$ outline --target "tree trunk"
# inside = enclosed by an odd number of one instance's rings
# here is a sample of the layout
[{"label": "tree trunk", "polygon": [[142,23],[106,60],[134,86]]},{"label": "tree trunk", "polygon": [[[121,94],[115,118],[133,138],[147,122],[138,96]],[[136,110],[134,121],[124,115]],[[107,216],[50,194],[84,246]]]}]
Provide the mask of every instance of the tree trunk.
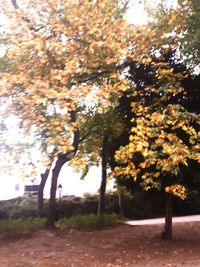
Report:
[{"label": "tree trunk", "polygon": [[67,154],[64,154],[59,156],[52,171],[52,176],[50,193],[49,206],[48,220],[47,221],[46,227],[49,228],[53,229],[55,227],[56,215],[56,198],[57,182],[60,171],[63,165],[68,161],[67,156]]},{"label": "tree trunk", "polygon": [[199,197],[200,199],[200,187],[198,185],[197,190]]},{"label": "tree trunk", "polygon": [[122,193],[119,192],[119,199],[118,197],[119,201],[119,212],[120,216],[124,217],[123,203],[123,197]]},{"label": "tree trunk", "polygon": [[[54,229],[55,228],[56,214],[56,198],[57,182],[60,171],[63,165],[67,162],[71,160],[76,153],[78,149],[78,147],[80,140],[79,130],[78,127],[74,133],[73,140],[72,146],[73,144],[74,150],[69,152],[69,151],[63,154],[58,155],[55,165],[52,171],[52,176],[50,193],[49,206],[49,210],[48,217],[46,225],[46,228]],[[70,123],[75,123],[76,121],[76,111],[71,111],[70,116],[71,116],[70,121]]]},{"label": "tree trunk", "polygon": [[39,186],[38,195],[38,200],[37,213],[38,217],[44,217],[44,213],[43,200],[43,195],[44,189],[47,179],[49,175],[50,168],[47,168],[45,172],[41,174],[41,181]]},{"label": "tree trunk", "polygon": [[104,213],[105,205],[105,195],[106,187],[107,169],[107,151],[108,135],[106,132],[104,135],[102,147],[102,153],[101,158],[102,156],[102,172],[101,183],[99,196],[98,209],[98,215]]},{"label": "tree trunk", "polygon": [[163,239],[168,240],[172,240],[172,195],[170,194],[166,194],[166,203],[165,220],[165,227],[163,235]]}]

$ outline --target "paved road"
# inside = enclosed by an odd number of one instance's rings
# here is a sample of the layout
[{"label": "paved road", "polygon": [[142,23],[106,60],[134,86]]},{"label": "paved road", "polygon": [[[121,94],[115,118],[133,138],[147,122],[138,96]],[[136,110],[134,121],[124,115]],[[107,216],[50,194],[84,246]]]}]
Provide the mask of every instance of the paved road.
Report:
[{"label": "paved road", "polygon": [[[131,220],[124,222],[127,224],[132,226],[141,225],[149,225],[160,224],[164,224],[165,220],[164,218],[158,218],[154,219],[140,220]],[[177,217],[173,217],[173,223],[186,222],[200,221],[200,215],[194,215],[190,216],[185,216]]]}]

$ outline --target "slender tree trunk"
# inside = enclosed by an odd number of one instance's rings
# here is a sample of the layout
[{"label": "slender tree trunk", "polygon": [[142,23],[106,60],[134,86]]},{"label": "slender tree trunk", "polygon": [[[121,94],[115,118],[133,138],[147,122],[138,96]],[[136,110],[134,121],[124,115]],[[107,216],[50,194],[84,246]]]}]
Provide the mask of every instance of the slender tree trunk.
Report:
[{"label": "slender tree trunk", "polygon": [[52,230],[55,226],[56,216],[56,198],[57,182],[60,171],[63,165],[68,161],[67,156],[67,154],[64,154],[59,156],[52,171],[52,176],[50,194],[49,205],[49,209],[48,218],[46,226],[48,228],[52,228]]},{"label": "slender tree trunk", "polygon": [[45,172],[41,174],[41,181],[39,186],[38,195],[38,200],[37,213],[38,217],[44,217],[44,213],[43,200],[43,195],[44,189],[47,179],[49,175],[50,168],[47,168]]},{"label": "slender tree trunk", "polygon": [[172,240],[172,195],[170,194],[166,194],[166,203],[165,220],[165,226],[163,235],[163,239],[168,240]]},{"label": "slender tree trunk", "polygon": [[197,187],[197,191],[200,198],[200,187]]},{"label": "slender tree trunk", "polygon": [[108,139],[108,135],[106,132],[104,135],[102,147],[102,156],[101,154],[102,160],[102,173],[100,189],[99,197],[98,210],[98,215],[104,213],[105,205],[105,195],[106,187],[107,169],[107,149]]},{"label": "slender tree trunk", "polygon": [[[52,176],[50,194],[49,206],[49,210],[48,219],[46,225],[47,228],[53,229],[55,228],[56,214],[56,198],[57,182],[59,174],[63,165],[67,162],[71,160],[76,153],[78,149],[78,147],[80,140],[79,130],[78,127],[74,133],[73,142],[73,144],[74,150],[63,154],[58,155],[55,165],[52,171]],[[76,120],[76,111],[72,111],[70,115],[71,115],[70,123],[74,122],[75,124]]]},{"label": "slender tree trunk", "polygon": [[119,199],[119,213],[123,218],[124,216],[123,203],[123,196],[121,192],[119,192],[118,201]]}]

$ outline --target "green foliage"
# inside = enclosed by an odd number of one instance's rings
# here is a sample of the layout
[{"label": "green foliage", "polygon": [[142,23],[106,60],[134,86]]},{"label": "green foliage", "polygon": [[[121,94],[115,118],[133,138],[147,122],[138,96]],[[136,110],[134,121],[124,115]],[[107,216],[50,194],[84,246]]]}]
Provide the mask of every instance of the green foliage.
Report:
[{"label": "green foliage", "polygon": [[98,216],[93,214],[85,215],[76,215],[69,218],[63,218],[59,220],[57,226],[63,229],[67,228],[68,229],[72,228],[73,229],[91,230],[94,229],[100,229],[115,225],[120,222],[120,216],[116,214],[112,213],[114,214],[106,214]]},{"label": "green foliage", "polygon": [[105,134],[108,138],[108,144],[107,146],[109,150],[114,138],[120,136],[123,131],[124,125],[122,120],[120,120],[119,115],[114,107],[117,103],[117,95],[116,98],[112,103],[112,107],[109,107],[108,111],[103,113],[99,113],[98,109],[103,105],[99,104],[86,112],[80,115],[78,120],[78,124],[80,133],[80,139],[81,141],[79,145],[79,150],[74,158],[70,163],[74,169],[78,171],[82,171],[81,179],[84,179],[91,166],[97,166],[99,165],[102,152],[102,146]]},{"label": "green foliage", "polygon": [[[150,218],[163,217],[165,213],[165,196],[162,192],[150,191],[144,192],[138,191],[128,195],[123,196],[123,203],[124,217],[132,219],[146,219]],[[83,198],[68,197],[62,200],[61,212],[59,217],[62,218],[67,217],[86,216],[91,213],[96,214],[98,206],[98,195],[88,195]],[[197,214],[200,212],[200,200],[199,196],[197,192],[189,191],[187,198],[183,201],[176,198],[173,199],[173,212],[174,216]],[[114,192],[105,195],[105,210],[106,214],[114,213],[119,214],[119,198],[118,193]]]},{"label": "green foliage", "polygon": [[187,198],[184,202],[184,203],[179,199],[175,198],[177,199],[173,202],[173,209],[175,214],[179,216],[198,214],[200,213],[200,197],[198,192],[194,191],[190,191]]},{"label": "green foliage", "polygon": [[3,234],[5,237],[10,238],[19,238],[25,236],[30,236],[32,232],[39,230],[45,227],[46,219],[36,218],[27,218],[25,219],[11,219],[1,220],[0,223],[0,234]]},{"label": "green foliage", "polygon": [[94,213],[95,214],[97,212],[98,202],[97,198],[83,198],[72,196],[66,196],[62,198],[60,206],[58,207],[59,217],[70,217],[74,215],[85,215],[90,213]]},{"label": "green foliage", "polygon": [[192,13],[191,11],[191,15],[188,20],[188,28],[185,36],[183,40],[182,41],[182,47],[184,55],[186,55],[188,60],[190,64],[194,64],[197,65],[199,64],[200,46],[200,4],[199,0],[191,0],[193,1],[188,1],[188,4],[192,6],[190,6]]},{"label": "green foliage", "polygon": [[36,217],[37,210],[36,212],[37,204],[37,198],[33,198],[29,196],[26,196],[22,197],[18,197],[10,200],[2,201],[0,203],[0,210],[2,214],[2,215],[1,219],[3,217],[15,219],[31,217]]},{"label": "green foliage", "polygon": [[[136,191],[136,192],[124,195],[123,196],[123,204],[124,216],[131,219],[144,219],[164,216],[165,210],[165,196],[160,192],[144,192]],[[29,217],[36,218],[36,199],[32,198],[32,200],[26,197],[21,197],[5,201],[0,201],[0,222],[6,224],[7,221],[12,222],[16,222],[16,226],[21,222],[30,222],[33,224],[34,220],[29,219]],[[98,207],[98,195],[94,195],[87,194],[83,198],[72,196],[66,196],[61,199],[61,204],[57,203],[56,210],[56,215],[57,219],[60,218],[86,217],[90,214],[96,215]],[[184,201],[174,198],[173,203],[173,213],[175,216],[195,214],[200,214],[200,200],[199,193],[195,191],[189,191],[187,197]],[[114,213],[119,214],[119,198],[118,193],[115,192],[106,194],[105,199],[105,213],[110,214]],[[47,206],[47,201],[45,201],[45,207],[44,211],[46,215],[48,211]]]}]

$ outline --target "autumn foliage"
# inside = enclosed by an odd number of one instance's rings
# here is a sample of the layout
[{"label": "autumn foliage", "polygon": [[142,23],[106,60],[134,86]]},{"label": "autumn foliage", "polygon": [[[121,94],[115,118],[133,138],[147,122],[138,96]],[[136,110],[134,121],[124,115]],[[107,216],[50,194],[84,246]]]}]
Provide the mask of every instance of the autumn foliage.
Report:
[{"label": "autumn foliage", "polygon": [[2,12],[6,16],[7,22],[4,33],[4,37],[7,41],[7,48],[6,59],[11,67],[4,70],[1,74],[1,99],[5,102],[9,97],[10,105],[6,112],[13,112],[23,119],[23,125],[29,133],[35,131],[43,143],[42,148],[49,154],[55,146],[57,153],[73,150],[71,136],[78,126],[76,120],[71,118],[73,111],[78,117],[77,108],[92,94],[92,102],[101,101],[100,111],[103,112],[109,104],[110,97],[114,92],[118,94],[127,88],[128,82],[122,74],[127,62],[132,60],[145,61],[145,53],[149,49],[147,45],[154,35],[149,28],[148,34],[144,34],[143,29],[130,25],[118,14],[119,9],[115,1],[47,1],[43,3],[35,0],[31,1],[20,1],[15,7],[10,2],[1,4]]},{"label": "autumn foliage", "polygon": [[[136,26],[123,19],[123,2],[119,5],[118,1],[107,0],[95,1],[79,0],[71,1],[61,0],[57,1],[51,0],[42,2],[37,0],[23,1],[18,2],[14,1],[1,2],[0,6],[6,21],[2,27],[3,37],[6,42],[6,59],[9,65],[1,71],[1,88],[0,95],[2,103],[7,103],[7,110],[3,113],[14,113],[24,121],[21,126],[26,129],[28,134],[34,134],[46,156],[44,160],[45,167],[49,168],[54,158],[60,159],[59,168],[54,172],[56,179],[62,166],[66,163],[66,157],[70,160],[74,157],[74,165],[84,165],[86,160],[85,153],[79,151],[83,158],[75,157],[80,145],[80,130],[87,119],[88,105],[92,106],[97,114],[106,114],[111,105],[117,106],[118,102],[113,103],[113,97],[118,100],[126,91],[131,99],[132,118],[131,122],[132,126],[129,135],[129,143],[116,151],[115,158],[118,164],[113,173],[114,176],[127,176],[140,183],[145,190],[154,188],[176,195],[183,199],[186,195],[186,190],[182,182],[181,175],[182,166],[187,166],[190,159],[199,162],[200,156],[199,133],[195,125],[199,123],[199,115],[188,111],[184,106],[171,100],[176,96],[187,97],[187,93],[181,85],[180,80],[187,76],[187,72],[175,72],[172,66],[163,60],[163,55],[174,48],[176,43],[186,30],[186,22],[191,12],[190,7],[182,0],[176,9],[162,11],[153,22],[143,26]],[[134,61],[138,68],[141,63],[146,68],[151,67],[154,75],[153,81],[137,86],[128,74]],[[90,151],[98,161],[99,155],[94,151]],[[88,149],[87,142],[81,146]],[[90,135],[83,131],[86,139]],[[57,180],[55,180],[54,187],[54,195]]]}]

